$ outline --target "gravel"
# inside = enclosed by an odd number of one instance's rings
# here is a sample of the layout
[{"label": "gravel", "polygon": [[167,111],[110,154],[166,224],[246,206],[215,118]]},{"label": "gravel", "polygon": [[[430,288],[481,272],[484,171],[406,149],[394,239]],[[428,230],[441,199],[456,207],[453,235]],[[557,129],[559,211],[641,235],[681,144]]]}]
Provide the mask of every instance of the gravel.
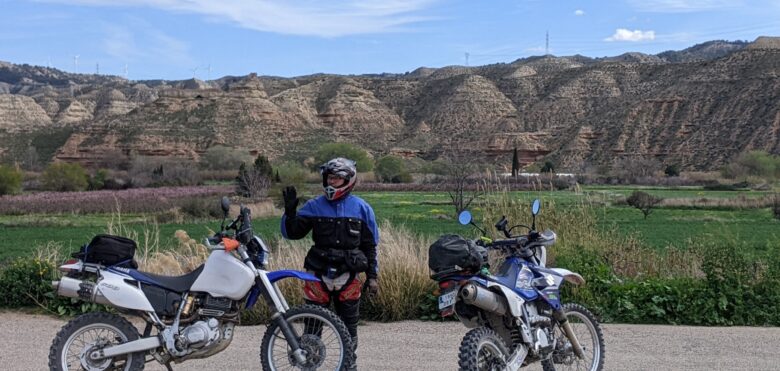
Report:
[{"label": "gravel", "polygon": [[[709,327],[630,325],[603,325],[606,344],[605,370],[780,370],[780,354],[777,350],[777,341],[780,337],[780,328],[738,327]],[[457,349],[467,329],[457,322],[441,323],[406,321],[391,323],[366,323],[359,327],[360,341],[358,359],[360,370],[457,370]],[[0,343],[0,367],[4,370],[46,370],[50,343],[65,321],[54,317],[13,312],[0,312],[0,333],[4,334]],[[261,326],[238,327],[233,342],[225,351],[208,359],[188,361],[172,368],[181,370],[260,370],[259,346],[265,328]],[[146,370],[165,370],[157,363],[148,363]],[[530,370],[541,370],[537,364]]]}]

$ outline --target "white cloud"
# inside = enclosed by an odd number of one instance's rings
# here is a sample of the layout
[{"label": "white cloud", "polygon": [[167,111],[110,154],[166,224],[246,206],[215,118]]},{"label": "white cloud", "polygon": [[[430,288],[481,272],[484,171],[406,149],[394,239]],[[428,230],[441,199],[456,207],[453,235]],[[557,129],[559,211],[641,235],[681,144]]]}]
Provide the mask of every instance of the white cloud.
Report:
[{"label": "white cloud", "polygon": [[575,10],[574,14],[577,16],[583,16],[585,14],[584,10],[578,9],[579,10]]},{"label": "white cloud", "polygon": [[637,10],[643,12],[666,13],[682,13],[704,11],[730,7],[738,7],[743,4],[743,0],[628,0],[629,4]]},{"label": "white cloud", "polygon": [[431,19],[417,14],[439,0],[371,0],[367,1],[339,0],[317,2],[308,0],[223,0],[219,1],[205,0],[37,0],[42,1],[86,6],[149,7],[170,11],[201,14],[211,18],[230,22],[245,28],[259,31],[299,35],[311,35],[325,37],[335,37],[348,35],[404,31],[404,26]]},{"label": "white cloud", "polygon": [[617,41],[629,41],[634,42],[651,40],[655,39],[655,31],[646,31],[636,30],[632,31],[627,29],[621,29],[617,29],[615,33],[611,36],[603,40],[608,42]]},{"label": "white cloud", "polygon": [[129,25],[109,24],[104,24],[103,28],[105,36],[102,42],[104,53],[123,61],[146,61],[163,62],[174,65],[191,65],[195,62],[189,52],[189,46],[184,42],[164,33],[142,19],[130,19]]}]

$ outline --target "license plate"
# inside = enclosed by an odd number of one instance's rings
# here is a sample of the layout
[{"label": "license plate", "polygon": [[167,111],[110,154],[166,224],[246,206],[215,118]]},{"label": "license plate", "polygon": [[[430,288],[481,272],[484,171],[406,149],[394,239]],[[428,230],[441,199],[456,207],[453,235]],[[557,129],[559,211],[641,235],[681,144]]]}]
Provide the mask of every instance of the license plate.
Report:
[{"label": "license plate", "polygon": [[441,294],[438,299],[439,305],[439,309],[441,310],[449,307],[454,305],[456,300],[457,292],[456,288],[451,290],[451,291]]}]

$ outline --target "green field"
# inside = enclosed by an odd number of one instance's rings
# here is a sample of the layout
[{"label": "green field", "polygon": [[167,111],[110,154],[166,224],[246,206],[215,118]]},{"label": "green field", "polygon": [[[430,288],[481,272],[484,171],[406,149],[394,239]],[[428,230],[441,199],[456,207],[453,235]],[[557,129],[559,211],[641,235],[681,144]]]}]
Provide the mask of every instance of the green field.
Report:
[{"label": "green field", "polygon": [[[510,196],[530,205],[531,199],[540,198],[543,202],[542,221],[546,207],[567,208],[576,204],[587,203],[598,222],[598,228],[609,229],[616,228],[621,234],[634,234],[647,247],[661,249],[671,246],[683,248],[692,243],[726,244],[759,254],[776,253],[780,245],[780,221],[774,219],[769,209],[704,209],[658,208],[645,220],[641,212],[627,206],[614,206],[613,201],[634,191],[637,187],[588,187],[577,193],[567,191],[545,192],[513,192]],[[90,240],[93,235],[105,232],[111,215],[65,215],[0,216],[0,261],[28,254],[50,242],[55,242],[65,250],[72,251]],[[379,220],[387,219],[394,224],[402,224],[419,234],[436,235],[444,233],[475,234],[473,228],[460,226],[453,217],[453,209],[445,192],[381,192],[361,193],[356,193],[372,205]],[[191,237],[200,239],[219,226],[219,220],[192,220],[183,224],[159,224],[162,248],[175,245],[174,232],[179,229],[185,230]],[[700,189],[686,189],[642,188],[647,192],[662,198],[706,198],[761,197],[767,192],[746,192],[704,191]],[[256,219],[254,225],[257,232],[270,241],[279,238],[279,217]],[[125,226],[139,232],[151,228],[144,215],[122,215],[122,221]],[[477,202],[471,208],[478,217],[481,210],[481,203]]]}]

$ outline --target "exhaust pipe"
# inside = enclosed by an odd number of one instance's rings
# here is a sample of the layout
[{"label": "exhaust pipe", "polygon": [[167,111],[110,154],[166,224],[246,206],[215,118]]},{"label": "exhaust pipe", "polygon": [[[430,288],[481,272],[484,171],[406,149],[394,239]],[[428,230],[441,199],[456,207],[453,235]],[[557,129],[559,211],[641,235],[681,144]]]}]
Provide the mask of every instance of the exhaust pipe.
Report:
[{"label": "exhaust pipe", "polygon": [[75,298],[90,302],[107,305],[111,304],[107,299],[97,288],[95,283],[88,281],[84,281],[67,277],[63,277],[60,281],[52,281],[52,287],[56,294],[60,296]]},{"label": "exhaust pipe", "polygon": [[473,305],[484,310],[501,315],[505,314],[507,311],[507,306],[503,297],[487,289],[480,287],[473,283],[468,283],[461,288],[460,293],[461,298],[466,304]]}]

